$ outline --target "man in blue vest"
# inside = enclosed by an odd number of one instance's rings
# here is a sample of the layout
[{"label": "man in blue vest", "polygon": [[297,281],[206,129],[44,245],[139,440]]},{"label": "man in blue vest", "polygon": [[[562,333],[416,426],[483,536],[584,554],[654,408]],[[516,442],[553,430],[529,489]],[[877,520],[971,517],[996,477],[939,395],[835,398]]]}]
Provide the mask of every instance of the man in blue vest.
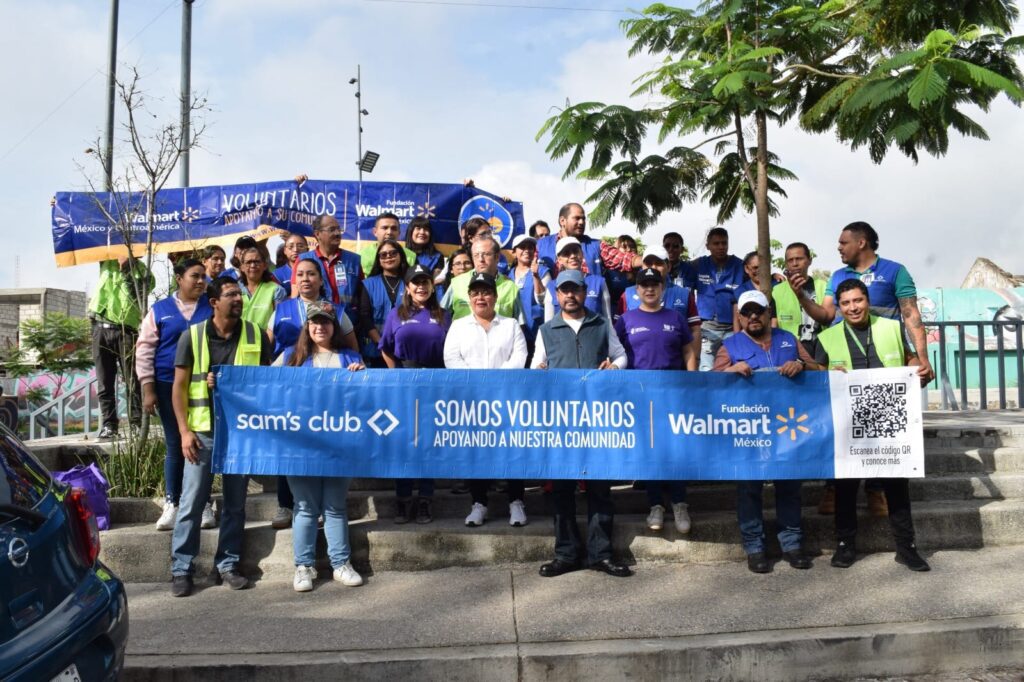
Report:
[{"label": "man in blue vest", "polygon": [[[559,300],[560,311],[558,315],[540,327],[531,368],[536,369],[598,369],[603,370],[624,369],[628,362],[625,351],[610,322],[584,306],[587,290],[583,274],[578,270],[564,270],[556,280],[556,294]],[[631,569],[612,560],[612,529],[614,513],[610,481],[587,481],[586,493],[588,502],[588,520],[587,567],[615,577],[626,577],[632,574]],[[558,480],[553,483],[552,501],[554,506],[555,542],[555,559],[540,566],[540,576],[553,577],[581,568],[582,541],[576,519],[575,480]]]},{"label": "man in blue vest", "polygon": [[[745,291],[737,302],[741,331],[724,341],[715,359],[714,370],[741,374],[748,377],[757,371],[776,371],[783,376],[793,378],[814,360],[790,332],[771,328],[769,300],[761,291]],[[737,516],[749,570],[756,573],[769,573],[772,568],[766,557],[762,498],[763,481],[737,481]],[[810,569],[813,562],[803,553],[802,542],[800,480],[774,480],[777,533],[784,557],[793,568]]]},{"label": "man in blue vest", "polygon": [[[358,295],[363,274],[359,256],[341,248],[342,230],[335,216],[325,214],[317,217],[312,226],[317,245],[315,249],[303,253],[299,256],[300,260],[308,259],[318,264],[328,298],[333,304],[342,306],[345,313],[354,324],[358,324]],[[296,289],[295,283],[296,271],[293,267],[292,278],[292,290]]]},{"label": "man in blue vest", "polygon": [[585,234],[586,224],[586,216],[583,206],[577,203],[568,203],[559,210],[559,232],[538,239],[537,251],[542,263],[552,271],[556,270],[557,246],[559,240],[565,237],[573,237],[579,241],[583,252],[585,268],[590,275],[603,275],[604,269],[618,270],[626,272],[642,267],[641,256],[620,250],[598,239],[594,239]]},{"label": "man in blue vest", "polygon": [[[211,318],[190,327],[181,335],[176,352],[172,398],[186,464],[183,477],[183,488],[172,540],[172,596],[183,597],[192,593],[193,561],[200,548],[200,527],[202,512],[210,496],[213,479],[211,462],[215,421],[211,394],[215,384],[215,368],[220,365],[270,365],[272,347],[264,332],[251,322],[242,319],[242,294],[238,283],[226,277],[214,279],[207,289],[207,295],[213,314]],[[224,474],[222,478],[222,507],[218,543],[214,561],[222,582],[234,590],[248,588],[249,580],[239,571],[248,476]]]},{"label": "man in blue vest", "polygon": [[742,284],[745,278],[742,260],[729,253],[729,234],[723,227],[715,227],[708,232],[706,243],[709,254],[690,261],[687,285],[696,292],[698,309],[701,319],[701,342],[700,371],[710,371],[723,341],[733,334],[733,308],[736,302],[735,290]]}]

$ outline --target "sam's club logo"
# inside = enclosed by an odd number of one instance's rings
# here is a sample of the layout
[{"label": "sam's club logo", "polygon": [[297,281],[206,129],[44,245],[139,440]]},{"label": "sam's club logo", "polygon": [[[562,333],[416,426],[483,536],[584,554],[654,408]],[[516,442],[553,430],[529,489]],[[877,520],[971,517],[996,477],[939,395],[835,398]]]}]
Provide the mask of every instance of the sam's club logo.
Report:
[{"label": "sam's club logo", "polygon": [[479,217],[485,220],[491,227],[494,237],[503,248],[511,239],[513,228],[513,219],[511,213],[498,201],[486,196],[480,195],[473,198],[464,203],[460,211],[459,218],[460,225],[471,218]]}]

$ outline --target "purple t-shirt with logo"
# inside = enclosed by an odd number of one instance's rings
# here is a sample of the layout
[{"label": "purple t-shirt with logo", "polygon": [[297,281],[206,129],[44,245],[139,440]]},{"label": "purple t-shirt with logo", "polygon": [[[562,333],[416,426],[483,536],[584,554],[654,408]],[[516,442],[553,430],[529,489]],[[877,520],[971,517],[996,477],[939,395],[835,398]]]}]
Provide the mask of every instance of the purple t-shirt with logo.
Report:
[{"label": "purple t-shirt with logo", "polygon": [[658,312],[648,312],[638,308],[626,311],[615,324],[616,332],[626,351],[630,369],[646,369],[650,370],[671,369],[684,369],[683,348],[693,340],[688,325],[682,315],[676,310],[662,307]]},{"label": "purple t-shirt with logo", "polygon": [[390,311],[385,321],[378,346],[380,350],[400,359],[405,363],[413,366],[425,368],[445,368],[443,356],[446,334],[451,322],[449,314],[445,312],[443,325],[438,323],[427,309],[421,309],[404,321],[398,317],[398,308]]}]

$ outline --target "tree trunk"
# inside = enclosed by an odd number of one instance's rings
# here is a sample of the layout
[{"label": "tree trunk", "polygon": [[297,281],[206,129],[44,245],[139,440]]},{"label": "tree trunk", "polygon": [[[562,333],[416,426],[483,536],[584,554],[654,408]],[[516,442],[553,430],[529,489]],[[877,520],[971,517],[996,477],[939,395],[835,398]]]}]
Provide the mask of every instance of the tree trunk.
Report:
[{"label": "tree trunk", "polygon": [[755,113],[757,143],[756,156],[756,186],[754,194],[758,241],[757,250],[759,258],[758,288],[770,298],[771,294],[771,262],[768,190],[768,183],[767,118],[764,111],[760,110]]}]

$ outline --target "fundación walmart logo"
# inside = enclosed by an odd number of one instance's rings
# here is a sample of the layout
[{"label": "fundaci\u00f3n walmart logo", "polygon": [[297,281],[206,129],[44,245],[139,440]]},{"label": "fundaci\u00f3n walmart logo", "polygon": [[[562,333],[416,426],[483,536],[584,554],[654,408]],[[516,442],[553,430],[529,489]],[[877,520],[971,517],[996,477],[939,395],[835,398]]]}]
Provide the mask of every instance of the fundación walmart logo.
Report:
[{"label": "fundaci\u00f3n walmart logo", "polygon": [[808,415],[803,413],[797,417],[796,412],[794,407],[790,407],[788,411],[788,417],[778,414],[774,415],[783,424],[777,428],[776,433],[782,435],[788,431],[791,442],[796,440],[798,431],[806,434],[811,432],[806,426],[801,424],[808,419]]}]

